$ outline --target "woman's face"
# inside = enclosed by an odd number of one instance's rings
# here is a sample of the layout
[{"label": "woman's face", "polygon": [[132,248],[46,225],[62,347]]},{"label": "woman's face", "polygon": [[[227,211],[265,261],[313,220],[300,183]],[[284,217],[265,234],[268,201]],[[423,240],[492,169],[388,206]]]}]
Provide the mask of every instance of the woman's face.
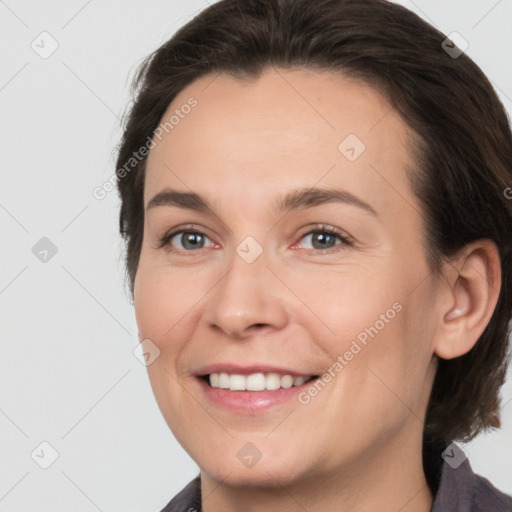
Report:
[{"label": "woman's face", "polygon": [[[412,191],[405,169],[414,165],[406,125],[373,88],[332,74],[301,70],[268,70],[257,81],[241,82],[223,74],[203,77],[182,91],[169,107],[161,123],[175,116],[159,134],[148,156],[144,196],[145,218],[143,244],[134,288],[136,316],[140,334],[160,354],[148,367],[151,384],[160,408],[174,435],[203,471],[226,483],[296,482],[349,468],[354,474],[391,453],[420,456],[424,415],[435,372],[436,300],[438,285],[426,262],[421,207]],[[264,391],[239,390],[245,386],[283,387]],[[212,373],[215,386],[231,386],[233,390],[210,386],[203,375]],[[153,198],[164,191],[175,191],[146,208]],[[319,378],[301,385],[298,376]]]}]

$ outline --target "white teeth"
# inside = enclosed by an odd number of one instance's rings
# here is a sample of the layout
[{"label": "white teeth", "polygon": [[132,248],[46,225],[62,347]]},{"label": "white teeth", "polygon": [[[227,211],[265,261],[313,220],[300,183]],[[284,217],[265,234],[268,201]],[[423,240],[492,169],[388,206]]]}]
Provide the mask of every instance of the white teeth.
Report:
[{"label": "white teeth", "polygon": [[275,373],[268,373],[266,377],[266,386],[265,386],[267,390],[276,390],[280,388],[281,387],[280,376],[279,374]]},{"label": "white teeth", "polygon": [[303,384],[307,379],[304,377],[296,377],[293,382],[294,387],[295,386],[299,386]]},{"label": "white teeth", "polygon": [[219,374],[211,374],[210,377],[210,382],[213,388],[214,387],[219,387]]},{"label": "white teeth", "polygon": [[232,390],[242,390],[242,391],[246,389],[246,379],[243,375],[239,375],[233,374],[229,376],[229,389]]},{"label": "white teeth", "polygon": [[[227,389],[230,387],[230,382],[229,375],[226,373],[221,373],[216,375],[218,375],[218,382],[217,387]],[[213,387],[211,376],[210,377],[210,383]]]},{"label": "white teeth", "polygon": [[285,388],[289,388],[293,386],[294,380],[294,378],[290,375],[285,375],[281,377],[280,381],[281,387]]},{"label": "white teeth", "polygon": [[266,387],[266,379],[264,373],[256,373],[250,375],[246,377],[246,389],[250,391],[263,391]]},{"label": "white teeth", "polygon": [[242,390],[252,391],[277,390],[281,388],[287,389],[293,386],[299,386],[305,383],[310,377],[294,377],[288,374],[282,375],[275,373],[256,373],[248,375],[221,373],[213,373],[209,375],[209,381],[211,386],[217,388],[228,389],[232,391],[238,391]]}]

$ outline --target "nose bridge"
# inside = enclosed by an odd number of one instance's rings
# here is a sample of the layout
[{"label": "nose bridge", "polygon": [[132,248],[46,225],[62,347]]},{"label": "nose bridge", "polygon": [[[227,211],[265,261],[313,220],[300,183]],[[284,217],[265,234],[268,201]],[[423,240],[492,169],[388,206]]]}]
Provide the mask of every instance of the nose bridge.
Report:
[{"label": "nose bridge", "polygon": [[226,334],[233,337],[243,337],[247,329],[254,326],[271,326],[275,328],[282,328],[286,323],[286,314],[283,302],[279,301],[275,292],[275,284],[271,282],[274,277],[267,267],[268,263],[268,255],[261,245],[247,237],[237,246],[230,259],[226,272],[212,292],[207,314],[209,323],[218,327]]}]

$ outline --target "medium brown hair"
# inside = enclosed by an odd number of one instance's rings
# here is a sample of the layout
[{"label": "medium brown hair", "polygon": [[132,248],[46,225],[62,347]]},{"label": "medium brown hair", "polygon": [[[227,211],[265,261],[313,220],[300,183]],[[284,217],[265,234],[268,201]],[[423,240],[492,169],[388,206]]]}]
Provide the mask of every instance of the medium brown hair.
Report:
[{"label": "medium brown hair", "polygon": [[492,318],[475,346],[465,355],[449,360],[440,360],[427,410],[424,436],[446,444],[454,440],[468,441],[490,427],[499,427],[499,390],[505,379],[512,290],[512,200],[506,197],[512,183],[512,136],[506,112],[488,80],[478,66],[464,53],[457,57],[446,52],[446,36],[404,7],[382,0],[221,0],[201,12],[142,63],[133,83],[134,102],[127,114],[117,160],[117,184],[121,200],[120,231],[126,243],[126,271],[133,302],[133,286],[140,256],[144,223],[143,196],[146,157],[140,158],[127,173],[126,164],[152,136],[168,106],[177,94],[196,79],[210,73],[222,72],[241,79],[258,77],[267,67],[319,69],[362,80],[383,94],[416,136],[419,143],[410,149],[416,160],[416,169],[410,174],[411,184],[423,210],[428,261],[433,271],[438,272],[442,261],[473,240],[489,238],[498,246],[502,268],[502,288]]}]

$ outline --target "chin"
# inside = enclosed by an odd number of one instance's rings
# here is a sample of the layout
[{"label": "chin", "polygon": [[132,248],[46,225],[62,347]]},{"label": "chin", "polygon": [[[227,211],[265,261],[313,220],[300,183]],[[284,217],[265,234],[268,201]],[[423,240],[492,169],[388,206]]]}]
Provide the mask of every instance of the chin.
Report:
[{"label": "chin", "polygon": [[286,486],[297,477],[291,473],[291,468],[269,466],[262,466],[262,460],[257,465],[251,468],[243,468],[236,464],[225,465],[224,469],[220,469],[218,465],[214,464],[208,467],[201,467],[201,472],[207,472],[212,479],[220,482],[224,485],[243,487],[266,487],[270,488]]},{"label": "chin", "polygon": [[247,448],[246,451],[240,450],[226,450],[216,456],[212,451],[207,461],[202,457],[195,458],[202,472],[206,473],[213,479],[225,485],[260,487],[270,487],[285,486],[300,478],[298,462],[292,461],[280,456],[266,456],[262,455],[260,459],[251,461],[247,458],[244,464],[244,455],[251,451]]}]

